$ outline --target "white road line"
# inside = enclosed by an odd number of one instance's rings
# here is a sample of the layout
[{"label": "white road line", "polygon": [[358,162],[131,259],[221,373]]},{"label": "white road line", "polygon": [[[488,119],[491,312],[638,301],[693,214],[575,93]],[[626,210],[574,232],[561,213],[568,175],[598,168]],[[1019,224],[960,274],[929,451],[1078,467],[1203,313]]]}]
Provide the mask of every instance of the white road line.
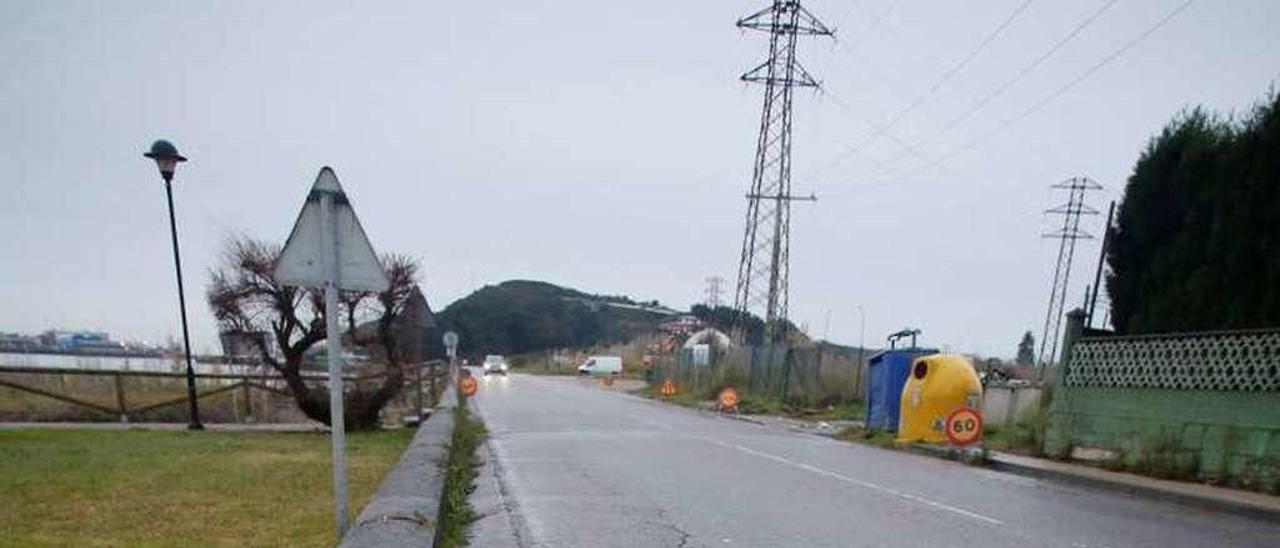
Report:
[{"label": "white road line", "polygon": [[712,443],[744,452],[753,455],[848,483],[940,509],[994,525],[1005,525],[1002,521],[974,512],[922,497],[899,491],[894,489],[794,461],[784,457],[762,452],[739,445],[720,441],[712,441]]}]

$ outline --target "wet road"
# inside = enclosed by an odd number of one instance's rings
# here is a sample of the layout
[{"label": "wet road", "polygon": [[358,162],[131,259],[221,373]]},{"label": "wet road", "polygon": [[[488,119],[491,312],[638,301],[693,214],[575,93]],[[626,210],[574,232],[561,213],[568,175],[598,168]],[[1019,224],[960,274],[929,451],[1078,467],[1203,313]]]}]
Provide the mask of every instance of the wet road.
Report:
[{"label": "wet road", "polygon": [[[857,445],[716,416],[591,387],[579,379],[516,375],[484,379],[473,402],[488,427],[494,474],[512,529],[501,544],[530,547],[747,546],[980,546],[1127,547],[1280,546],[1280,523],[1200,509],[1116,492],[1028,478],[895,451]],[[489,530],[483,544],[500,544]]]}]

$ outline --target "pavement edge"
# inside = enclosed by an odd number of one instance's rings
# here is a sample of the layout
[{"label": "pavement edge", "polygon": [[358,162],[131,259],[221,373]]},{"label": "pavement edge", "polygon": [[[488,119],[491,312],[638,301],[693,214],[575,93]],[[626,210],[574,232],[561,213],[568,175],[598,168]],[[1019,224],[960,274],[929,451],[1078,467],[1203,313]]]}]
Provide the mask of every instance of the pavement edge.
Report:
[{"label": "pavement edge", "polygon": [[[1031,477],[1054,480],[1073,484],[1116,491],[1213,510],[1270,520],[1280,519],[1280,498],[1272,505],[1256,503],[1244,499],[1200,495],[1165,487],[1159,483],[1167,480],[1139,477],[1131,481],[1112,480],[1101,475],[1088,475],[1059,469],[1027,465],[993,452],[983,465],[991,469]],[[1240,496],[1250,497],[1263,495],[1243,491]],[[1197,486],[1201,484],[1191,484],[1187,487]]]}]

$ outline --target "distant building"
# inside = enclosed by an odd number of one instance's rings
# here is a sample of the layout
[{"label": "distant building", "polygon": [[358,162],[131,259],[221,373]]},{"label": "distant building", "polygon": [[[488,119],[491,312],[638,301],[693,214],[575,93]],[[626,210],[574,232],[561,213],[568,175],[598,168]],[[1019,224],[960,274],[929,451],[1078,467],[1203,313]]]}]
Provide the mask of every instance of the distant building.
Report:
[{"label": "distant building", "polygon": [[89,354],[104,354],[113,355],[126,353],[127,349],[123,344],[111,340],[108,334],[104,332],[86,331],[52,331],[53,345],[61,352]]},{"label": "distant building", "polygon": [[276,352],[275,346],[269,343],[266,332],[229,331],[218,334],[224,358],[234,363],[256,363],[262,359],[258,344],[264,343],[273,356]]},{"label": "distant building", "polygon": [[693,348],[697,345],[707,344],[719,348],[724,349],[733,346],[732,339],[724,333],[716,329],[708,327],[689,336],[683,344],[683,348]]},{"label": "distant building", "polygon": [[160,355],[159,350],[144,343],[123,343],[111,340],[110,336],[104,332],[81,330],[51,330],[35,335],[27,335],[15,333],[0,333],[0,352],[44,353],[49,354],[82,354],[86,355],[147,357]]},{"label": "distant building", "polygon": [[42,346],[38,338],[30,336],[14,333],[0,333],[0,351],[17,352],[27,352],[36,351]]},{"label": "distant building", "polygon": [[705,328],[706,324],[700,319],[691,315],[682,315],[674,319],[663,323],[658,326],[660,330],[674,335],[683,336],[687,336]]}]

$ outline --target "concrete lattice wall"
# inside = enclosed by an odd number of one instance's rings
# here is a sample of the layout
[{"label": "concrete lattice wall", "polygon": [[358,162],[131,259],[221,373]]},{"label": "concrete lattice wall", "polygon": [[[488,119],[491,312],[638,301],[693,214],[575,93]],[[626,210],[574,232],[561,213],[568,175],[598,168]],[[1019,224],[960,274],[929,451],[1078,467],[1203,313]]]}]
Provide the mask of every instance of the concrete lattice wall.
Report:
[{"label": "concrete lattice wall", "polygon": [[1131,337],[1080,337],[1082,316],[1073,312],[1069,317],[1066,348],[1057,370],[1045,450],[1049,455],[1062,457],[1086,448],[1110,457],[1110,465],[1157,476],[1218,481],[1269,491],[1280,488],[1280,330],[1220,332]]}]

